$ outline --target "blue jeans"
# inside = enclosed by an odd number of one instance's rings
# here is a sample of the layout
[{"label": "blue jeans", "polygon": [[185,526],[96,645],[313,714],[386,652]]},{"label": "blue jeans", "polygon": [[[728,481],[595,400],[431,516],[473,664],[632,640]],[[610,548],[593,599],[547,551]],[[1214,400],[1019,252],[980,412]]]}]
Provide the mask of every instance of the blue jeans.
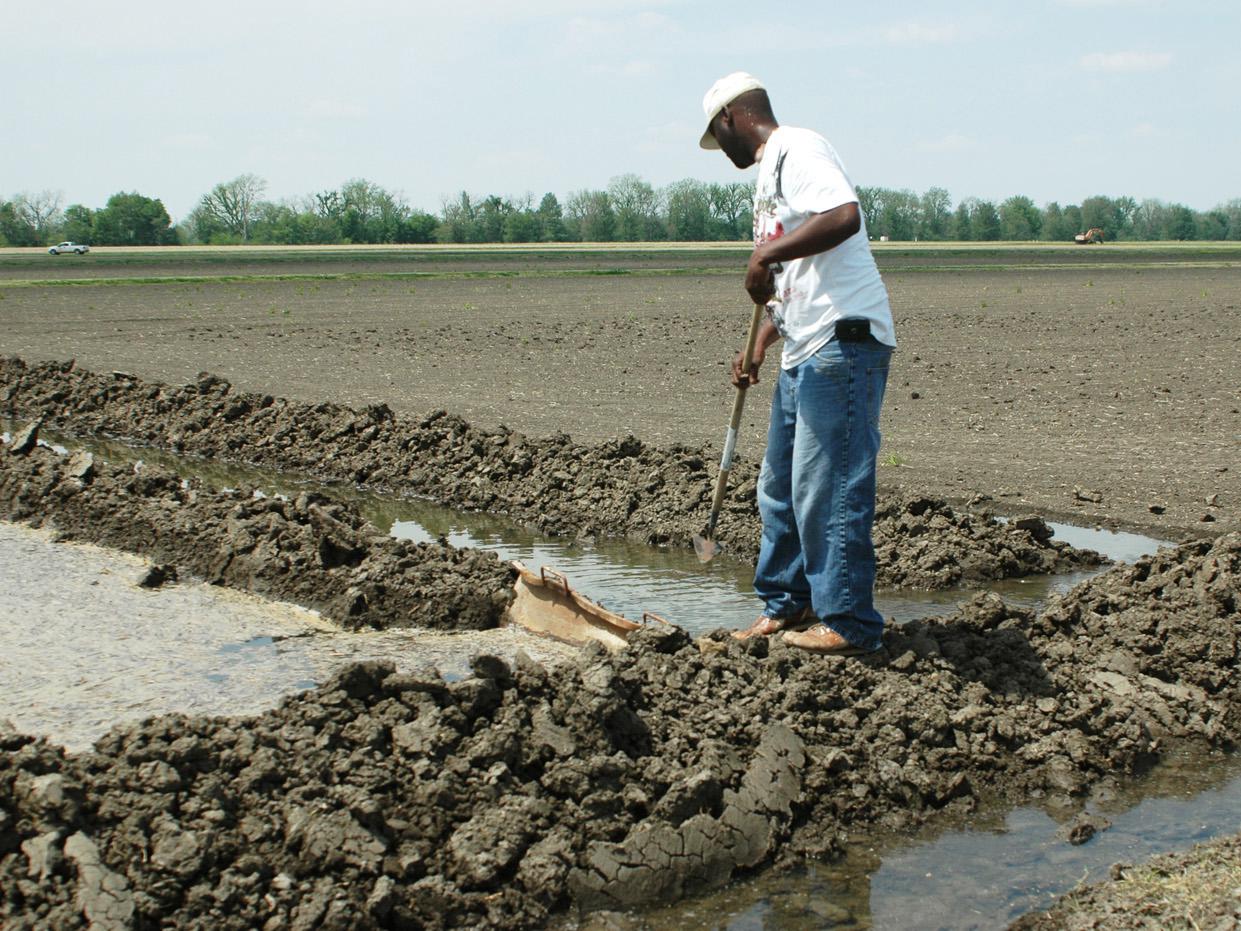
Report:
[{"label": "blue jeans", "polygon": [[873,605],[875,561],[871,532],[874,518],[877,456],[880,444],[879,419],[892,349],[872,338],[859,342],[831,341],[799,366],[781,372],[773,397],[768,442],[759,480],[758,501],[763,528],[754,586],[770,618],[793,618],[809,606],[817,617],[856,647],[877,648],[884,621]]}]

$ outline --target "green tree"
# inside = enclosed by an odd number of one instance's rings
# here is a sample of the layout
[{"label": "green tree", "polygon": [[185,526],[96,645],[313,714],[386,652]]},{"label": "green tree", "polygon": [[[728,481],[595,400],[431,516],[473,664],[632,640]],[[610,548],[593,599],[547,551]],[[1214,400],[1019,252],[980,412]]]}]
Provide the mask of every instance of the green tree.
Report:
[{"label": "green tree", "polygon": [[436,231],[436,240],[441,243],[463,243],[477,241],[480,234],[476,231],[477,223],[477,212],[467,192],[462,190],[455,201],[445,201],[441,210],[441,219]]},{"label": "green tree", "polygon": [[436,241],[436,229],[439,221],[435,216],[420,210],[413,210],[399,223],[397,243],[432,243]]},{"label": "green tree", "polygon": [[707,241],[711,216],[710,203],[707,185],[694,179],[684,179],[668,186],[664,191],[668,239],[674,241]]},{"label": "green tree", "polygon": [[503,242],[505,223],[508,217],[514,212],[515,208],[511,202],[497,195],[489,195],[479,205],[478,213],[479,241],[484,242]]},{"label": "green tree", "polygon": [[505,216],[503,224],[503,242],[524,243],[539,241],[540,233],[540,223],[528,200],[523,203],[515,205],[511,211]]},{"label": "green tree", "polygon": [[922,195],[919,206],[918,239],[930,241],[940,241],[948,238],[952,218],[951,198],[947,190],[939,187],[932,187]]},{"label": "green tree", "polygon": [[398,231],[409,210],[399,197],[373,182],[356,177],[342,185],[338,198],[331,202],[333,209],[338,210],[342,234],[351,242],[362,243],[389,243],[397,241]]},{"label": "green tree", "polygon": [[876,228],[872,231],[891,240],[908,241],[916,238],[920,220],[920,198],[911,190],[880,189],[879,209]]},{"label": "green tree", "polygon": [[1010,241],[1025,241],[1037,239],[1041,230],[1042,222],[1042,215],[1031,199],[1022,195],[1016,195],[1004,200],[999,209],[1001,238]]},{"label": "green tree", "polygon": [[616,221],[609,195],[604,191],[590,191],[584,190],[570,194],[565,205],[566,223],[575,241],[590,242],[614,242]]},{"label": "green tree", "polygon": [[0,202],[0,244],[12,246],[33,246],[39,244],[35,232],[18,212],[16,205],[12,202]]},{"label": "green tree", "polygon": [[626,174],[610,179],[607,192],[615,217],[615,238],[619,241],[639,241],[650,240],[659,222],[656,193],[650,184],[634,174]]},{"label": "green tree", "polygon": [[960,203],[956,209],[949,226],[949,232],[950,238],[956,241],[970,241],[974,239],[970,206],[971,201],[968,197]]},{"label": "green tree", "polygon": [[1196,217],[1196,238],[1202,240],[1217,241],[1227,239],[1229,220],[1227,213],[1222,209],[1218,207],[1212,210],[1201,213]]},{"label": "green tree", "polygon": [[67,240],[89,244],[94,244],[94,211],[82,205],[74,204],[65,208],[61,227],[61,236]]},{"label": "green tree", "polygon": [[1072,232],[1065,231],[1063,212],[1058,202],[1051,201],[1043,209],[1041,229],[1041,238],[1045,241],[1068,241],[1072,236]]},{"label": "green tree", "polygon": [[187,240],[192,243],[222,245],[241,244],[241,237],[231,233],[211,211],[205,210],[200,203],[190,213],[185,221]]},{"label": "green tree", "polygon": [[212,231],[212,240],[217,235],[216,231],[221,230],[242,243],[249,242],[252,227],[257,217],[261,196],[267,182],[253,174],[243,174],[229,181],[218,184],[200,200],[195,212],[198,216],[196,226]]},{"label": "green tree", "polygon": [[970,215],[973,238],[979,241],[995,241],[1000,239],[1001,231],[1000,218],[994,204],[987,200],[975,200],[971,207]]},{"label": "green tree", "polygon": [[1157,240],[1162,237],[1164,224],[1165,205],[1155,199],[1146,199],[1139,204],[1135,210],[1132,222],[1132,232],[1134,237],[1139,240]]},{"label": "green tree", "polygon": [[712,238],[726,241],[749,240],[752,236],[753,223],[752,216],[752,208],[754,191],[754,182],[733,182],[726,184],[711,184],[708,188],[708,202],[711,216]]},{"label": "green tree", "polygon": [[1136,202],[1130,197],[1112,198],[1101,194],[1085,199],[1081,205],[1083,231],[1097,227],[1103,229],[1106,240],[1114,240],[1130,237],[1132,218],[1137,208]]},{"label": "green tree", "polygon": [[881,193],[882,189],[863,186],[857,186],[856,191],[864,223],[870,235],[875,235],[879,216],[879,211],[881,204]]},{"label": "green tree", "polygon": [[176,235],[171,226],[171,220],[161,200],[146,197],[135,192],[119,192],[110,197],[105,207],[96,212],[94,219],[94,233],[96,242],[102,245],[166,245],[177,243]]},{"label": "green tree", "polygon": [[565,227],[561,205],[555,195],[549,192],[544,195],[536,212],[536,216],[539,226],[539,240],[545,242],[561,242],[567,240],[567,233]]},{"label": "green tree", "polygon": [[1168,207],[1165,215],[1163,233],[1161,238],[1181,241],[1194,239],[1196,234],[1196,225],[1194,212],[1185,205],[1173,204]]},{"label": "green tree", "polygon": [[287,203],[262,202],[256,207],[254,224],[251,230],[250,241],[254,243],[271,244],[300,244],[304,242],[302,238],[298,212],[295,207]]},{"label": "green tree", "polygon": [[1062,241],[1073,242],[1073,238],[1077,233],[1085,231],[1088,227],[1084,226],[1081,208],[1078,205],[1072,204],[1065,207],[1063,211],[1063,221],[1067,229],[1072,232]]}]

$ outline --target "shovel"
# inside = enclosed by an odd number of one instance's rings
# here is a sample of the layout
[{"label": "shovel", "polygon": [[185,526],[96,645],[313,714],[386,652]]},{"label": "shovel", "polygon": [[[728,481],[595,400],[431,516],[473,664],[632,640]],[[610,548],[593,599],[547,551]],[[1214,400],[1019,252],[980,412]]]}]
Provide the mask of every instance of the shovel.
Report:
[{"label": "shovel", "polygon": [[[737,388],[729,427],[726,434],[719,472],[709,519],[703,533],[692,538],[696,554],[701,563],[707,563],[717,555],[723,546],[712,539],[725,496],[727,481],[731,467],[749,378]],[[759,330],[765,310],[765,305],[755,304],[745,350],[742,370],[748,376],[753,357]]]}]

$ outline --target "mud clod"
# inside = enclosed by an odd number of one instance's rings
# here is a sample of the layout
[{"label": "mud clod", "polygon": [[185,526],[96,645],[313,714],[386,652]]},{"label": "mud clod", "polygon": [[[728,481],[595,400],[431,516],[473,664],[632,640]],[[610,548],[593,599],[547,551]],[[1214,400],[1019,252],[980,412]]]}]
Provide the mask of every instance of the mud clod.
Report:
[{"label": "mud clod", "polygon": [[127,550],[152,559],[156,563],[137,583],[154,588],[177,578],[178,571],[215,583],[312,608],[349,627],[428,627],[446,629],[485,629],[498,626],[511,599],[514,570],[491,555],[442,544],[417,544],[385,537],[352,508],[309,493],[292,500],[257,497],[249,490],[219,491],[199,481],[184,482],[174,474],[147,466],[136,474],[132,468],[90,462],[89,481],[84,483],[81,457],[65,457],[46,447],[35,447],[23,457],[0,456],[0,517],[55,529],[59,539],[90,542]]},{"label": "mud clod", "polygon": [[168,583],[177,581],[178,575],[176,567],[168,564],[157,564],[151,566],[139,576],[137,583],[140,587],[152,589],[158,588]]},{"label": "mud clod", "polygon": [[16,456],[25,456],[38,445],[38,434],[43,422],[43,418],[39,418],[20,429],[14,434],[8,448],[10,454]]}]

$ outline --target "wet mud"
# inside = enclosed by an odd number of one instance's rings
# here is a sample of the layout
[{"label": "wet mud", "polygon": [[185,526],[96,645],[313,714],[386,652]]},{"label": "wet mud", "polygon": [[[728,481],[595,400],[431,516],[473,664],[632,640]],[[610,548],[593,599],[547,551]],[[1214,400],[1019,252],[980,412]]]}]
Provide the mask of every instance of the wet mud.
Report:
[{"label": "wet mud", "polygon": [[983,799],[1043,799],[1078,805],[1092,787],[1151,766],[1172,747],[1232,748],[1241,734],[1241,692],[1236,673],[1241,622],[1241,534],[1160,551],[1085,582],[1038,613],[1012,607],[993,594],[979,595],[949,616],[888,629],[879,654],[851,659],[812,657],[765,640],[738,643],[721,631],[693,640],[677,628],[645,628],[617,655],[591,648],[552,672],[525,658],[476,657],[472,676],[455,683],[364,662],[254,718],[166,717],[115,729],[89,753],[76,755],[10,731],[0,733],[0,911],[6,927],[345,928],[539,927],[555,912],[645,905],[716,887],[755,866],[837,853],[851,831],[912,825],[945,813],[966,814]]},{"label": "wet mud", "polygon": [[[632,436],[591,445],[576,443],[565,433],[534,439],[501,427],[484,430],[442,410],[422,418],[401,417],[382,404],[357,410],[330,403],[308,404],[233,390],[227,380],[207,374],[185,387],[150,382],[122,373],[91,373],[68,363],[33,363],[0,358],[0,413],[16,418],[42,418],[48,426],[69,433],[113,436],[190,455],[237,462],[428,499],[459,509],[493,511],[546,534],[579,538],[624,537],[655,545],[686,547],[706,523],[715,477],[715,455],[707,447],[651,446]],[[1047,524],[1035,516],[1002,523],[987,512],[958,511],[940,498],[893,492],[879,497],[874,531],[880,587],[942,589],[1099,565],[1099,556],[1056,542]],[[734,461],[717,537],[732,554],[753,561],[761,530],[756,499],[758,462],[740,457]]]},{"label": "wet mud", "polygon": [[[438,543],[418,543],[390,538],[362,518],[354,507],[308,492],[291,499],[256,497],[252,489],[220,490],[161,469],[108,464],[83,451],[65,456],[37,443],[37,422],[17,431],[9,445],[0,448],[0,518],[55,529],[62,539],[100,544],[145,556],[157,564],[151,571],[165,579],[180,573],[277,600],[295,602],[350,628],[424,627],[438,629],[485,629],[498,626],[513,597],[514,570],[491,553]],[[162,581],[148,574],[147,583]]]},{"label": "wet mud", "polygon": [[[694,640],[678,628],[642,629],[618,655],[591,648],[552,671],[527,658],[476,657],[471,677],[451,682],[372,661],[349,666],[323,685],[248,719],[171,715],[117,728],[81,755],[0,727],[0,922],[7,928],[363,928],[542,927],[553,914],[638,907],[710,890],[754,868],[840,853],[850,833],[910,827],[944,814],[966,815],[983,800],[1051,799],[1071,808],[1095,786],[1155,765],[1166,750],[1192,745],[1232,750],[1241,732],[1241,687],[1237,686],[1241,536],[1233,534],[1162,551],[1089,580],[1037,613],[981,594],[948,616],[888,629],[881,652],[861,659],[815,658],[768,641],[735,642],[722,630]],[[119,436],[182,452],[429,497],[454,506],[500,511],[546,532],[684,545],[705,519],[712,474],[705,449],[650,447],[633,438],[584,447],[563,435],[533,440],[504,429],[482,430],[446,413],[406,420],[386,409],[309,405],[240,393],[211,375],[183,388],[11,359],[0,362],[0,414],[38,417],[61,431]],[[190,575],[309,606],[350,626],[494,626],[511,596],[511,569],[482,553],[386,538],[348,506],[309,493],[287,500],[212,488],[151,467],[118,466],[36,445],[37,424],[18,431],[0,454],[0,515],[142,554]],[[932,588],[1079,567],[1096,558],[1056,543],[1038,517],[1003,523],[922,496],[881,499],[875,535],[885,584]],[[725,521],[729,549],[750,556],[757,531],[753,463],[738,463]]]}]

